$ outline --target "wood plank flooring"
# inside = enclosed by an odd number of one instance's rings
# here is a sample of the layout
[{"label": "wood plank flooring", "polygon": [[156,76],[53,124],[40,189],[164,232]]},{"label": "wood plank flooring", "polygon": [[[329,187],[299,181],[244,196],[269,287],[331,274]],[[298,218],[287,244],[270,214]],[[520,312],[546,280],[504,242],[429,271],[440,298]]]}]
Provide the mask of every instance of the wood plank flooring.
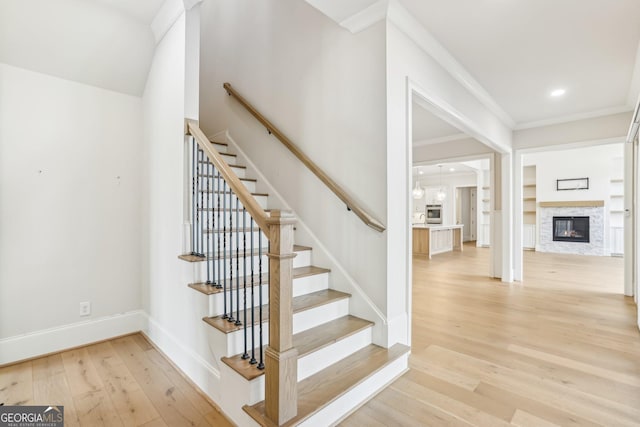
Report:
[{"label": "wood plank flooring", "polygon": [[7,405],[47,405],[52,404],[65,405],[65,426],[217,426],[224,427],[233,425],[206,399],[140,334],[136,334],[64,352],[6,367],[0,369],[0,401]]},{"label": "wood plank flooring", "polygon": [[345,426],[495,426],[508,425],[544,427],[549,426],[640,426],[640,339],[633,300],[623,296],[623,258],[587,257],[524,252],[525,278],[522,283],[507,284],[487,278],[489,250],[465,244],[465,251],[437,255],[431,260],[414,258],[413,310],[411,370],[341,423]]}]

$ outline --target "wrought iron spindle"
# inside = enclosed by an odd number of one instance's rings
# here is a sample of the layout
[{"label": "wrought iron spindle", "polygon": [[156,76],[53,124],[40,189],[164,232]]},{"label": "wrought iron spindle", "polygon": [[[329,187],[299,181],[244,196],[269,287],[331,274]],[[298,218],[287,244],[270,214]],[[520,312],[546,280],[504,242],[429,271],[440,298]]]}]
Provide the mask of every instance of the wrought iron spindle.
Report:
[{"label": "wrought iron spindle", "polygon": [[[221,264],[221,234],[220,236],[221,228],[220,230],[221,224],[221,191],[220,174],[219,170],[216,178],[217,184],[217,194],[216,192],[217,204],[215,212],[217,216],[217,230],[216,228],[217,243],[216,260],[218,268],[218,275],[219,277],[222,271]],[[220,278],[218,277],[216,288],[220,289],[223,287]],[[212,211],[212,216],[214,213]]]},{"label": "wrought iron spindle", "polygon": [[223,177],[223,189],[224,189],[222,198],[223,204],[223,231],[222,229],[223,237],[223,245],[222,249],[223,263],[222,261],[223,269],[223,303],[224,307],[223,319],[228,318],[227,307],[227,256],[226,221],[224,221],[224,214],[226,214],[226,198],[227,184]]},{"label": "wrought iron spindle", "polygon": [[[254,227],[254,221],[251,217],[250,224],[250,242],[251,264],[251,357],[250,364],[256,364],[257,362],[255,355],[255,311],[254,288],[255,288],[254,281],[254,258],[255,254],[254,249],[254,239],[253,235]],[[260,284],[260,278],[259,281]]]},{"label": "wrought iron spindle", "polygon": [[233,271],[233,225],[232,194],[231,188],[229,188],[228,196],[229,212],[228,210],[229,216],[229,269],[230,273],[229,286],[229,309],[228,322],[234,322],[233,313],[233,280],[234,276]]},{"label": "wrought iron spindle", "polygon": [[[208,178],[211,179],[211,194],[210,192],[211,199],[209,207],[209,212],[207,212],[207,218],[209,218],[208,215],[211,215],[211,227],[209,230],[209,235],[216,232],[216,223],[215,210],[213,207],[213,198],[216,191],[216,180],[215,182],[216,168],[212,162],[211,167],[211,176]],[[213,273],[212,277],[213,281],[210,285],[218,286],[219,279],[216,275],[216,270],[215,251],[213,250],[214,242],[211,238],[211,244],[208,249],[209,249],[209,259],[211,263],[211,269]]]},{"label": "wrought iron spindle", "polygon": [[235,202],[236,209],[235,213],[236,219],[236,239],[235,237],[236,245],[236,305],[237,309],[235,326],[238,326],[242,324],[240,320],[240,273],[239,263],[240,259],[239,254],[240,246],[239,239],[240,234],[239,225],[239,214],[240,210],[239,203],[239,199],[236,195],[235,199],[236,203]]},{"label": "wrought iron spindle", "polygon": [[247,279],[247,254],[246,233],[247,235],[246,226],[246,210],[243,206],[242,214],[243,232],[243,305],[244,337],[244,352],[241,359],[245,359],[249,358],[247,346]]},{"label": "wrought iron spindle", "polygon": [[[203,239],[204,227],[204,222],[203,215],[201,215],[199,225],[199,247],[198,251],[200,257],[204,257]],[[204,200],[203,185],[201,180],[200,184],[198,189],[200,198],[200,207],[204,209]],[[199,167],[204,175],[204,171],[201,165],[202,165],[204,158],[204,153],[202,149],[199,149]],[[207,179],[206,174],[203,178]]]},{"label": "wrought iron spindle", "polygon": [[[259,369],[264,369],[263,350],[263,323],[262,321],[263,317],[262,296],[262,292],[259,292],[259,348],[260,346],[259,353],[260,361],[257,367]],[[259,230],[258,235],[258,252],[259,260],[258,275],[261,279],[262,275],[262,234]]]},{"label": "wrought iron spindle", "polygon": [[202,212],[201,213],[200,196],[199,192],[201,185],[201,167],[199,162],[201,155],[201,150],[197,146],[195,165],[196,163],[196,188],[194,192],[196,201],[196,221],[194,225],[195,240],[194,253],[195,256],[200,256],[200,240],[201,236],[199,232]]},{"label": "wrought iron spindle", "polygon": [[192,176],[192,213],[191,236],[191,255],[197,255],[196,244],[196,217],[198,213],[197,210],[197,180],[199,179],[196,164],[196,149],[197,143],[194,137],[191,138],[192,144],[192,168],[191,172]]},{"label": "wrought iron spindle", "polygon": [[211,179],[209,175],[210,173],[211,164],[208,159],[205,164],[206,174],[206,198],[205,209],[207,234],[206,235],[206,251],[203,252],[206,258],[207,276],[206,282],[207,286],[212,284],[211,269],[211,262],[208,257],[209,253],[211,232],[212,232],[210,218],[211,214],[210,210],[211,206],[210,179]]}]

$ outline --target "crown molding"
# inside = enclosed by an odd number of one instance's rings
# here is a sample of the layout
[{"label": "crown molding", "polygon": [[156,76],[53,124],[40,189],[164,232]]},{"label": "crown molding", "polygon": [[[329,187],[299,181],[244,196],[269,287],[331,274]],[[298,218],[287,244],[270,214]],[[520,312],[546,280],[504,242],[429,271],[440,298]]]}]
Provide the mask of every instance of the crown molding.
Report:
[{"label": "crown molding", "polygon": [[582,120],[618,114],[633,111],[634,107],[627,105],[623,105],[621,106],[613,107],[605,109],[557,117],[535,121],[519,123],[514,127],[514,130],[522,130],[547,126]]},{"label": "crown molding", "polygon": [[509,128],[513,128],[517,124],[513,120],[470,73],[453,57],[427,29],[396,0],[391,0],[389,4],[387,15],[387,19],[394,24],[437,62],[460,84],[467,90],[483,105],[492,113],[504,124]]}]

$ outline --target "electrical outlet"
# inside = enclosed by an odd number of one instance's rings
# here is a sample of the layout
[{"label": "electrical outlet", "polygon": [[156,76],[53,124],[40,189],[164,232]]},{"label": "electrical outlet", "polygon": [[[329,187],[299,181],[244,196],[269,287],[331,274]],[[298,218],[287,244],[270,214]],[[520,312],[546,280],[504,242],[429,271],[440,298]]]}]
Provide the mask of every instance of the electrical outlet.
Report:
[{"label": "electrical outlet", "polygon": [[91,313],[91,303],[88,301],[84,302],[80,302],[80,313],[79,311],[80,316],[89,316]]}]

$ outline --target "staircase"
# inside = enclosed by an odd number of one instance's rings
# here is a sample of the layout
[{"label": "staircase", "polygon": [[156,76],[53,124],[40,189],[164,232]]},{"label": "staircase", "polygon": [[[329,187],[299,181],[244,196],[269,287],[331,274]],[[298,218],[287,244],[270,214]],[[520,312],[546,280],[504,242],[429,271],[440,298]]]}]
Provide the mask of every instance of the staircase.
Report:
[{"label": "staircase", "polygon": [[[187,285],[208,299],[209,313],[203,313],[203,327],[208,328],[209,345],[220,366],[220,384],[225,385],[219,406],[238,425],[310,425],[327,426],[338,422],[406,370],[409,348],[399,344],[387,349],[372,343],[372,322],[349,314],[350,294],[331,289],[331,270],[313,264],[312,247],[294,244],[292,264],[292,299],[291,304],[293,347],[297,352],[297,361],[294,370],[297,382],[289,386],[281,379],[275,383],[292,390],[279,390],[282,397],[291,391],[297,399],[297,410],[284,422],[274,422],[265,415],[265,372],[270,370],[264,354],[269,342],[269,260],[267,256],[267,237],[253,222],[249,213],[230,188],[219,183],[222,172],[211,163],[205,152],[194,155],[194,169],[201,180],[198,184],[194,178],[194,223],[200,224],[201,236],[193,235],[194,242],[204,249],[178,257],[194,265],[194,282]],[[269,195],[255,191],[257,181],[247,176],[247,168],[241,165],[226,142],[205,141],[212,147],[261,208],[269,214]]]}]

